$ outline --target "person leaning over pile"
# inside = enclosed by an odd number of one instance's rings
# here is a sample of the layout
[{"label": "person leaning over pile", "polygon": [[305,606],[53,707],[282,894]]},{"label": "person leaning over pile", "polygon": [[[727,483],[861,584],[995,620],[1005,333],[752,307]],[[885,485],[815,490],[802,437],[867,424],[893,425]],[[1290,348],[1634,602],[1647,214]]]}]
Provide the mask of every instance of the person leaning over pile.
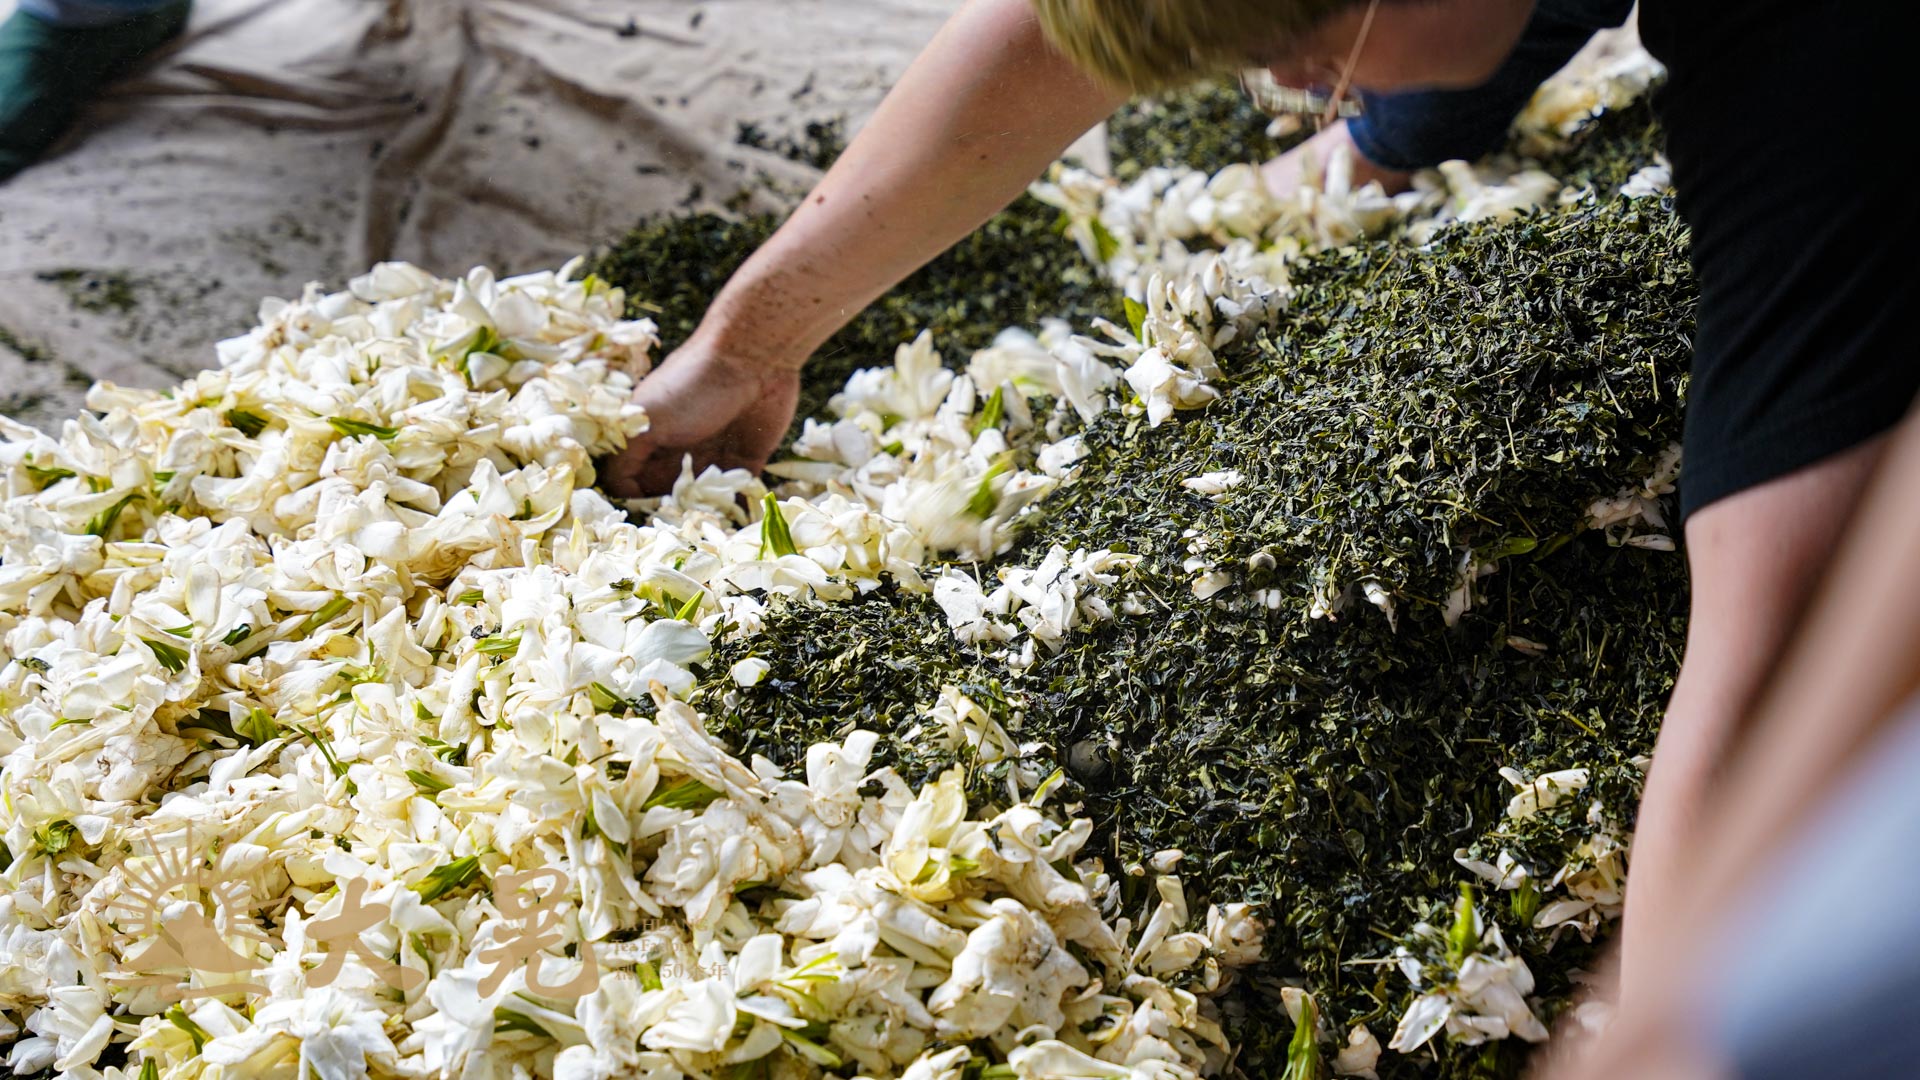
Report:
[{"label": "person leaning over pile", "polygon": [[[1915,206],[1883,159],[1902,30],[1900,6],[1864,2],[1706,4],[1642,0],[1638,21],[1643,42],[1670,72],[1655,104],[1666,130],[1679,211],[1689,224],[1700,297],[1685,434],[1681,500],[1692,587],[1688,643],[1639,812],[1624,935],[1623,995],[1650,965],[1634,928],[1656,911],[1687,902],[1672,889],[1690,857],[1695,814],[1815,579],[1831,556],[1885,440],[1920,386],[1920,368],[1901,321],[1916,285]],[[858,310],[1011,201],[1081,133],[1137,92],[1260,65],[1288,86],[1352,84],[1368,92],[1463,89],[1494,84],[1536,15],[1531,0],[1032,0],[972,0],[942,29],[816,189],[722,291],[692,337],[635,390],[655,426],[607,469],[615,493],[666,489],[686,452],[698,463],[760,468],[792,422],[802,362]],[[1821,92],[1790,72],[1844,73],[1847,81]]]}]

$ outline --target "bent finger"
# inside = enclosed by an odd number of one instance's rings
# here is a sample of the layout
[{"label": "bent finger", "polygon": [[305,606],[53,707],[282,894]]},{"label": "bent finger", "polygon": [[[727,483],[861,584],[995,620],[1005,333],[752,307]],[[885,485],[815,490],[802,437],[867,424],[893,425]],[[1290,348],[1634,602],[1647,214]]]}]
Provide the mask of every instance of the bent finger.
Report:
[{"label": "bent finger", "polygon": [[640,474],[647,462],[656,452],[651,440],[644,433],[632,439],[623,450],[600,460],[597,464],[599,485],[609,495],[622,499],[639,497],[642,493]]}]

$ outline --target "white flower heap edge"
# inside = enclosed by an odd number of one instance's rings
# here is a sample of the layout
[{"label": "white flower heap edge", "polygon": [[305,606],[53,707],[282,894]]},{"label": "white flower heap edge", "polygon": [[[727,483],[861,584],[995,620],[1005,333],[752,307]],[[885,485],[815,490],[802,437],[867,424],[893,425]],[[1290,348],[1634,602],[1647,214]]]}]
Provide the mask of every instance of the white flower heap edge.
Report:
[{"label": "white flower heap edge", "polygon": [[[718,1076],[765,1064],[773,1075],[956,1078],[987,1063],[992,1075],[1191,1077],[1215,1071],[1231,1053],[1205,999],[1258,954],[1262,930],[1245,906],[1190,913],[1177,877],[1160,876],[1155,908],[1122,918],[1113,881],[1081,851],[1092,825],[1044,810],[1047,783],[995,814],[974,814],[953,771],[921,791],[870,762],[876,736],[860,731],[808,750],[803,780],[727,754],[684,698],[720,629],[748,632],[766,594],[845,596],[888,577],[910,587],[932,549],[994,551],[1023,494],[973,407],[914,355],[849,387],[845,414],[886,406],[891,450],[837,423],[809,437],[839,455],[810,498],[772,496],[743,474],[690,475],[642,526],[592,491],[593,461],[646,428],[628,395],[654,341],[650,324],[622,319],[623,296],[573,272],[450,281],[387,264],[340,293],[265,304],[257,330],[220,346],[221,366],[163,394],[99,386],[57,439],[6,423],[0,520],[0,842],[0,1036],[15,1071],[118,1078],[248,1076]],[[959,495],[983,511],[949,534],[907,525]],[[911,473],[953,429],[952,475]],[[1034,590],[1034,636],[1071,620]],[[1016,419],[1024,398],[994,395]]]}]

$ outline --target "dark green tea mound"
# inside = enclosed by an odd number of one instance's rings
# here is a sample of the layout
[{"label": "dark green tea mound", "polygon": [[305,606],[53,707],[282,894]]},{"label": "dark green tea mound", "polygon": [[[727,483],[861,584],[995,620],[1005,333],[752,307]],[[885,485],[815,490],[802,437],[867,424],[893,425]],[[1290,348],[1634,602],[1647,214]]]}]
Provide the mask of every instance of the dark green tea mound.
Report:
[{"label": "dark green tea mound", "polygon": [[[1549,551],[1583,529],[1588,504],[1648,475],[1659,453],[1677,439],[1694,299],[1681,232],[1671,215],[1652,205],[1611,200],[1498,225],[1457,227],[1429,252],[1389,243],[1361,245],[1310,260],[1298,275],[1295,303],[1275,331],[1221,361],[1230,374],[1219,403],[1154,429],[1117,414],[1101,417],[1088,432],[1088,472],[1105,477],[1100,485],[1075,485],[1042,506],[1045,522],[1029,534],[1032,545],[1107,546],[1124,539],[1169,571],[1189,553],[1179,538],[1190,528],[1206,534],[1206,557],[1250,586],[1278,589],[1290,611],[1307,610],[1315,592],[1377,581],[1394,595],[1402,623],[1437,621],[1469,548],[1481,559]],[[1218,504],[1180,488],[1189,476],[1234,470],[1246,478]]]},{"label": "dark green tea mound", "polygon": [[1137,177],[1145,168],[1182,166],[1212,172],[1235,163],[1259,163],[1277,155],[1312,132],[1312,123],[1301,123],[1294,133],[1277,139],[1266,134],[1271,120],[1233,80],[1218,80],[1199,83],[1155,98],[1141,99],[1124,107],[1107,122],[1114,176],[1124,181]]}]

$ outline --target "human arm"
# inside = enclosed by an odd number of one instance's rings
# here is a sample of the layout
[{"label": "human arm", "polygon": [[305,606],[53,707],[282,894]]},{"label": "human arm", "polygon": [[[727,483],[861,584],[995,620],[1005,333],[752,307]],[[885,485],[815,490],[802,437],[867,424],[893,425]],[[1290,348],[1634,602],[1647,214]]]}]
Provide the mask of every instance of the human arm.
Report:
[{"label": "human arm", "polygon": [[[1920,536],[1920,503],[1911,496],[1920,484],[1920,423],[1910,417],[1893,436],[1827,575],[1743,726],[1742,748],[1727,765],[1687,843],[1693,857],[1671,892],[1685,901],[1646,912],[1627,932],[1650,938],[1640,953],[1648,967],[1621,1002],[1617,1017],[1591,1051],[1542,1072],[1553,1080],[1588,1080],[1641,1074],[1641,1061],[1726,1053],[1710,1043],[1698,1019],[1703,1009],[1718,1008],[1727,987],[1712,985],[1728,958],[1709,953],[1710,944],[1724,944],[1726,922],[1758,901],[1799,887],[1763,879],[1789,844],[1805,849],[1804,829],[1857,782],[1858,771],[1890,742],[1888,728],[1912,711],[1899,708],[1920,692],[1920,612],[1910,599],[1920,591],[1920,566],[1911,557]],[[1802,874],[1826,874],[1833,868],[1801,863]]]},{"label": "human arm", "polygon": [[678,473],[682,454],[693,453],[696,463],[758,469],[776,447],[792,420],[799,370],[809,355],[867,304],[1009,203],[1080,134],[1115,110],[1125,95],[1092,82],[1051,49],[1026,0],[971,0],[947,23],[902,77],[858,136],[785,224],[728,281],[687,343],[636,389],[635,398],[648,411],[653,427],[607,466],[606,486],[620,496],[666,489]]}]

